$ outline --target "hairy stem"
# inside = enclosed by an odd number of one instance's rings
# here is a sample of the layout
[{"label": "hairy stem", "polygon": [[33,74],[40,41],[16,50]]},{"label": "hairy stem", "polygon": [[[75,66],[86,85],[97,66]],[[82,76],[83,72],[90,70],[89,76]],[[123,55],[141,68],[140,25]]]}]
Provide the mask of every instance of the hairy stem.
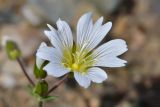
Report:
[{"label": "hairy stem", "polygon": [[34,82],[32,80],[27,73],[23,63],[21,59],[19,58],[17,58],[17,62],[18,62],[24,74],[28,80],[32,85],[33,86],[35,86]]},{"label": "hairy stem", "polygon": [[56,82],[52,88],[48,91],[47,95],[48,95],[53,91],[64,82],[67,80],[68,76],[68,74],[66,74],[62,79]]}]

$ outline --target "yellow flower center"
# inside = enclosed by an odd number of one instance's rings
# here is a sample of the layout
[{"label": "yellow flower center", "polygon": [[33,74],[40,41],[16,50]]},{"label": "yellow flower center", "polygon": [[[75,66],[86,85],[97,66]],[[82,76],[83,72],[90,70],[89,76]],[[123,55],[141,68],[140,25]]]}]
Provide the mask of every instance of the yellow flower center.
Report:
[{"label": "yellow flower center", "polygon": [[79,65],[75,63],[72,64],[72,68],[74,71],[78,71],[79,69]]},{"label": "yellow flower center", "polygon": [[85,74],[87,72],[88,68],[90,68],[94,63],[93,57],[91,52],[90,52],[85,49],[80,49],[75,46],[74,45],[72,49],[65,49],[63,52],[63,54],[62,63],[64,67],[69,69],[73,72],[82,72],[80,73]]}]

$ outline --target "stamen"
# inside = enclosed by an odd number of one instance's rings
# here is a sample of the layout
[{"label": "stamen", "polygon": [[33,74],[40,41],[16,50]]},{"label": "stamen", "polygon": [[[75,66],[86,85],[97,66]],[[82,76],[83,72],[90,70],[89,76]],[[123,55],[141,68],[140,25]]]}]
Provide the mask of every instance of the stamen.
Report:
[{"label": "stamen", "polygon": [[[84,44],[84,45],[79,51],[78,48],[76,48],[77,50],[75,52],[71,51],[67,51],[70,49],[66,49],[66,51],[64,51],[63,56],[62,62],[64,66],[64,67],[68,68],[72,71],[75,72],[79,72],[83,74],[86,74],[89,67],[91,67],[95,61],[95,59],[93,59],[92,54],[93,53],[90,53],[87,51],[85,46],[88,44]],[[79,46],[75,46],[77,47]],[[73,50],[72,48],[71,50]]]}]

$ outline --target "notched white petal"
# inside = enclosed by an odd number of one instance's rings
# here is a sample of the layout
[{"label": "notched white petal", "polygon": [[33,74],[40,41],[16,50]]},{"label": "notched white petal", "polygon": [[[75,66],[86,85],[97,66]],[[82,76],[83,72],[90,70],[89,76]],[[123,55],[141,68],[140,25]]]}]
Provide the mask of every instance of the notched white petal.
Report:
[{"label": "notched white petal", "polygon": [[126,65],[127,61],[121,59],[117,57],[109,57],[111,58],[106,58],[100,59],[96,62],[94,66],[108,67],[122,67]]},{"label": "notched white petal", "polygon": [[85,87],[83,88],[88,88],[90,86],[91,82],[91,80],[87,77],[83,75],[82,74],[75,71],[74,73],[74,77],[80,86]]},{"label": "notched white petal", "polygon": [[117,57],[118,56],[122,54],[128,50],[127,46],[125,41],[121,39],[114,39],[116,40],[112,40],[106,43],[99,47],[94,51],[93,52],[94,59],[96,59],[97,60],[95,64],[95,66],[111,67],[119,67],[126,66],[124,65],[128,62]]},{"label": "notched white petal", "polygon": [[94,51],[93,50],[94,57],[98,59],[100,58],[102,58],[100,59],[109,57],[114,56],[118,56],[122,54],[128,50],[127,46],[126,41],[125,41],[121,39],[114,39],[116,40],[112,40],[104,44],[99,47]]},{"label": "notched white petal", "polygon": [[83,44],[87,37],[90,33],[92,29],[93,24],[92,19],[92,13],[88,12],[90,13],[87,13],[80,17],[80,18],[77,25],[77,41],[76,41],[78,45],[79,45],[82,47],[84,47],[80,45],[83,45]]},{"label": "notched white petal", "polygon": [[53,32],[54,31],[49,31],[45,30],[44,32],[45,34],[48,38],[53,46],[57,48],[60,48],[61,45],[59,41],[60,41],[58,37],[57,39],[58,36],[57,33]]},{"label": "notched white petal", "polygon": [[56,30],[55,32],[53,31],[49,31],[45,30],[44,32],[46,36],[47,36],[51,43],[55,48],[61,52],[62,52],[63,44],[62,46],[63,42],[62,44],[62,38],[60,38]]},{"label": "notched white petal", "polygon": [[39,48],[46,47],[48,45],[44,42],[42,42],[39,47]]},{"label": "notched white petal", "polygon": [[88,45],[88,48],[91,50],[97,46],[104,38],[110,30],[112,26],[112,23],[110,22],[107,23],[101,26],[96,28],[95,30],[94,28],[91,34],[91,36],[92,36],[90,41]]},{"label": "notched white petal", "polygon": [[94,68],[90,68],[88,71],[88,75],[86,76],[92,80],[92,81],[97,83],[101,83],[107,79],[108,78],[106,72],[100,68],[96,67],[92,67]]},{"label": "notched white petal", "polygon": [[95,30],[96,31],[100,26],[101,28],[103,21],[103,17],[100,17],[95,23],[93,28],[93,32],[92,32],[93,34]]},{"label": "notched white petal", "polygon": [[66,47],[66,46],[70,48],[71,47],[73,46],[73,40],[72,33],[70,27],[67,22],[63,21],[60,19],[57,21],[58,33],[60,37],[63,42],[62,42],[64,47]]},{"label": "notched white petal", "polygon": [[56,31],[56,29],[49,24],[47,24],[47,25],[51,31]]}]

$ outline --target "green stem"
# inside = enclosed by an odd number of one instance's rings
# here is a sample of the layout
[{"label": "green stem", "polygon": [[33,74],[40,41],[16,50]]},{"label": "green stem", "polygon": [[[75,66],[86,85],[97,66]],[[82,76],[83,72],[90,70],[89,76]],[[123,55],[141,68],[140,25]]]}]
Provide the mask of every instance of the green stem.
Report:
[{"label": "green stem", "polygon": [[43,102],[41,101],[38,102],[38,107],[43,107]]},{"label": "green stem", "polygon": [[32,85],[33,86],[35,86],[34,82],[32,80],[27,73],[23,63],[21,59],[19,58],[17,58],[17,62],[18,62],[24,74],[28,80]]}]

